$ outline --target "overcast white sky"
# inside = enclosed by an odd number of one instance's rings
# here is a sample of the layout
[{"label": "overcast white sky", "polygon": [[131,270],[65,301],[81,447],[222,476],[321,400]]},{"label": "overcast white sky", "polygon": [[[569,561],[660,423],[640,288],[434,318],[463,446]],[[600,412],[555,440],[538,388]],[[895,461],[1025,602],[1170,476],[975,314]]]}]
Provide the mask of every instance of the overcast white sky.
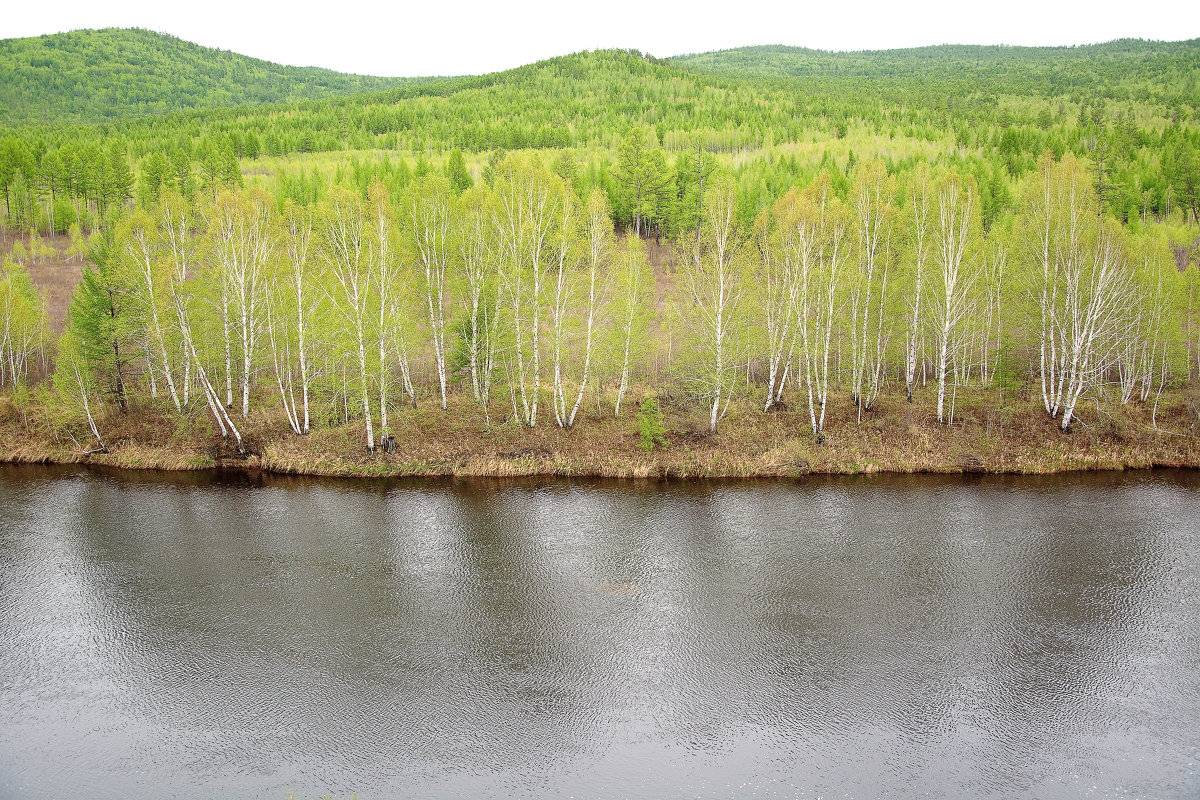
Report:
[{"label": "overcast white sky", "polygon": [[1091,43],[1126,37],[1176,40],[1200,37],[1200,0],[1007,0],[985,3],[968,0],[835,0],[776,2],[745,0],[670,2],[611,0],[585,2],[533,0],[483,2],[451,0],[408,2],[401,0],[267,3],[250,0],[202,0],[198,3],[163,0],[60,0],[52,2],[10,3],[0,18],[0,38],[37,35],[79,28],[140,27],[166,32],[202,44],[287,64],[320,66],[344,71],[383,75],[467,74],[493,71],[579,50],[616,47],[634,48],[660,56],[757,44],[781,44],[840,50],[875,49],[946,43],[1049,45]]}]

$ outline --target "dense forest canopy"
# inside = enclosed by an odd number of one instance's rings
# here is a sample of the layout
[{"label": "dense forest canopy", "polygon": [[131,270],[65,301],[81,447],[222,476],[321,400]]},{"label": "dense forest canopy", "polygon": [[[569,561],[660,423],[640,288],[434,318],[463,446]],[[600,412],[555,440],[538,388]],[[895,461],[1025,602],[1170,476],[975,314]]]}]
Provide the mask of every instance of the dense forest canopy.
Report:
[{"label": "dense forest canopy", "polygon": [[407,82],[403,79],[346,74],[321,68],[284,66],[222,50],[204,47],[171,36],[140,29],[79,30],[35,37],[0,40],[0,123],[43,122],[121,118],[179,110],[312,99],[391,88]]},{"label": "dense forest canopy", "polygon": [[[50,168],[118,146],[136,166],[153,154],[190,159],[198,168],[227,150],[234,159],[375,151],[434,160],[455,149],[478,154],[513,149],[574,150],[577,160],[593,162],[601,172],[629,128],[651,129],[657,145],[669,154],[699,149],[724,157],[753,201],[763,202],[782,193],[795,178],[812,176],[824,158],[844,164],[860,156],[881,155],[898,169],[915,160],[956,160],[972,171],[987,194],[989,220],[1010,200],[1013,180],[1030,171],[1043,151],[1103,157],[1107,180],[1106,202],[1117,215],[1164,213],[1187,189],[1180,174],[1196,144],[1200,114],[1195,87],[1200,68],[1200,41],[1161,43],[1128,40],[1081,48],[942,48],[839,54],[760,47],[664,61],[625,50],[578,53],[488,75],[407,83],[383,92],[155,114],[99,124],[85,122],[89,116],[42,113],[51,120],[10,125],[0,152],[6,191],[18,170],[29,188],[47,180],[40,160],[51,154]],[[150,107],[171,107],[171,91],[195,92],[197,106],[221,106],[236,81],[213,85],[191,81],[191,70],[181,65],[169,91],[150,83],[137,90],[151,97]],[[102,97],[119,82],[103,69],[88,70],[71,85],[71,97]],[[193,46],[147,32],[101,31],[66,35],[119,43],[131,36],[166,49]],[[34,97],[41,109],[61,108],[62,95],[44,87],[21,93],[21,105],[1,104],[8,114],[20,116]],[[41,57],[50,75],[70,72],[52,47]],[[140,107],[109,98],[104,105],[132,115]],[[11,71],[10,90],[27,78],[29,67]],[[218,67],[228,54],[215,54]]]},{"label": "dense forest canopy", "polygon": [[670,61],[697,69],[743,76],[802,78],[810,84],[851,84],[857,78],[867,78],[875,89],[899,92],[916,90],[940,98],[949,95],[1021,95],[1074,97],[1077,102],[1088,95],[1117,100],[1152,100],[1195,109],[1200,100],[1196,70],[1198,41],[1160,42],[1129,39],[1093,45],[1066,47],[1032,47],[949,45],[880,51],[832,52],[785,46],[760,46],[678,56]]}]

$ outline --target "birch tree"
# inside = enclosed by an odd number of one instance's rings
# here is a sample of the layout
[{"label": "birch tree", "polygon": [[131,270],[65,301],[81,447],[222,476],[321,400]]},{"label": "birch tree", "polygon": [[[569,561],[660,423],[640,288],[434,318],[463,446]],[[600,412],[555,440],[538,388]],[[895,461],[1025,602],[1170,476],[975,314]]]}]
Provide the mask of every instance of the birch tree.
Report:
[{"label": "birch tree", "polygon": [[1112,222],[1106,221],[1099,226],[1094,243],[1087,243],[1083,252],[1066,259],[1062,271],[1064,305],[1053,314],[1058,323],[1054,339],[1059,346],[1050,355],[1060,379],[1051,390],[1051,400],[1061,413],[1060,429],[1068,432],[1079,398],[1100,381],[1115,356],[1115,348],[1126,334],[1124,311],[1131,299],[1127,258],[1120,233]]},{"label": "birch tree", "polygon": [[85,453],[108,452],[108,448],[103,439],[92,411],[91,397],[96,393],[96,387],[93,373],[87,357],[87,348],[80,340],[76,331],[69,323],[58,341],[56,367],[53,379],[54,386],[60,397],[70,402],[78,400],[80,408],[83,412],[89,431],[98,444],[95,449],[85,451]]},{"label": "birch tree", "polygon": [[448,180],[438,175],[427,175],[409,187],[402,202],[404,228],[412,256],[420,268],[431,341],[433,349],[442,409],[447,409],[447,369],[446,322],[449,297],[447,275],[453,245],[450,234],[453,192]]},{"label": "birch tree", "polygon": [[616,339],[615,346],[619,354],[618,384],[613,416],[619,416],[623,399],[628,391],[634,365],[645,351],[654,278],[646,253],[645,246],[639,236],[626,234],[621,241],[615,259],[615,273],[613,277],[613,314]]},{"label": "birch tree", "polygon": [[884,366],[887,331],[885,327],[888,280],[893,254],[893,229],[895,210],[892,198],[895,192],[894,181],[888,178],[886,168],[880,160],[860,163],[855,171],[852,203],[857,241],[855,264],[858,268],[850,277],[851,333],[851,398],[857,408],[857,418],[861,422],[863,411],[871,408],[878,394]]},{"label": "birch tree", "polygon": [[258,342],[263,320],[261,304],[264,296],[263,283],[275,245],[273,212],[270,200],[262,190],[252,189],[244,193],[221,193],[211,213],[210,226],[216,260],[229,302],[236,316],[241,364],[240,384],[241,392],[241,416],[248,416]]},{"label": "birch tree", "polygon": [[909,284],[906,292],[907,312],[907,326],[905,334],[905,388],[907,401],[912,403],[916,380],[916,372],[923,331],[922,301],[926,288],[926,275],[931,245],[930,239],[932,178],[927,164],[919,163],[915,168],[906,191],[909,240]]},{"label": "birch tree", "polygon": [[1003,327],[1004,294],[1008,268],[1008,248],[1002,231],[993,229],[986,242],[982,256],[982,268],[980,276],[980,309],[978,325],[979,351],[979,370],[981,383],[986,386],[993,383],[999,364]]},{"label": "birch tree", "polygon": [[[160,240],[156,223],[149,215],[143,212],[136,212],[130,220],[125,234],[127,253],[136,274],[137,293],[146,329],[148,363],[152,352],[157,354],[160,360],[159,368],[166,384],[170,398],[177,411],[182,409],[182,401],[177,390],[172,360],[168,352],[168,335],[159,312],[162,292],[161,288],[166,276],[162,275],[162,260],[160,256]],[[152,366],[150,370],[152,396],[156,395]]]},{"label": "birch tree", "polygon": [[[309,357],[309,335],[320,304],[320,295],[309,285],[314,281],[309,277],[314,271],[310,265],[310,247],[312,239],[313,220],[310,209],[289,209],[286,219],[287,230],[286,234],[287,262],[289,266],[288,285],[293,293],[292,300],[295,306],[296,318],[297,354],[301,386],[302,412],[300,422],[300,433],[307,434],[311,428],[310,399],[312,378]],[[293,397],[291,404],[295,418],[295,402]]]},{"label": "birch tree", "polygon": [[26,382],[30,363],[44,350],[48,327],[44,304],[39,297],[25,269],[19,264],[10,261],[5,263],[0,276],[0,387],[14,389]]},{"label": "birch tree", "polygon": [[371,332],[369,325],[373,304],[371,256],[369,252],[372,222],[362,201],[351,192],[338,189],[330,193],[329,203],[322,216],[321,255],[329,269],[333,284],[328,290],[330,299],[348,324],[353,338],[351,346],[358,364],[358,379],[367,451],[374,452],[375,442],[368,376],[367,351]]},{"label": "birch tree", "polygon": [[758,291],[767,360],[767,386],[764,413],[781,400],[795,348],[796,334],[794,327],[799,285],[794,260],[786,258],[781,249],[779,224],[779,203],[775,207],[761,212],[755,222],[754,235],[756,250],[756,287]]},{"label": "birch tree", "polygon": [[792,191],[776,205],[780,241],[780,256],[796,274],[797,288],[796,322],[798,342],[797,373],[805,389],[812,435],[822,440],[828,400],[831,345],[841,305],[840,290],[841,278],[849,252],[847,215],[840,201],[834,196],[828,175],[823,174],[802,192]]},{"label": "birch tree", "polygon": [[567,191],[561,204],[552,244],[554,266],[550,277],[553,283],[550,313],[550,338],[552,369],[551,403],[556,423],[561,427],[567,427],[567,378],[563,362],[568,355],[573,319],[571,312],[575,301],[576,281],[580,258],[579,229],[581,223],[577,200],[573,192]]},{"label": "birch tree", "polygon": [[159,212],[159,228],[166,243],[171,266],[169,283],[172,307],[185,352],[184,397],[190,380],[189,369],[195,367],[196,378],[205,395],[205,399],[224,439],[233,436],[238,452],[243,451],[241,434],[221,399],[197,350],[193,327],[193,265],[197,262],[195,240],[195,217],[188,203],[176,195],[161,204]]},{"label": "birch tree", "polygon": [[283,216],[282,247],[285,257],[279,261],[267,295],[268,327],[277,387],[289,425],[296,435],[306,435],[311,429],[310,402],[312,387],[311,337],[321,298],[310,255],[313,223],[311,209],[296,206],[289,201],[285,206]]},{"label": "birch tree", "polygon": [[1040,324],[1040,381],[1044,407],[1051,419],[1058,419],[1061,431],[1068,432],[1079,398],[1096,384],[1115,359],[1117,346],[1125,332],[1123,312],[1131,300],[1128,262],[1119,231],[1097,214],[1095,200],[1085,168],[1069,154],[1057,163],[1048,154],[1044,156],[1027,195],[1023,218]]},{"label": "birch tree", "polygon": [[496,232],[501,261],[501,273],[504,295],[508,298],[512,345],[507,358],[510,392],[515,415],[528,427],[536,427],[542,379],[542,313],[547,291],[547,274],[553,263],[552,240],[556,224],[560,221],[562,205],[566,201],[564,184],[536,158],[509,156],[501,165],[496,180]]},{"label": "birch tree", "polygon": [[591,378],[594,352],[598,333],[598,314],[603,301],[602,286],[611,256],[613,233],[611,210],[607,197],[601,190],[595,189],[590,195],[583,210],[582,233],[585,263],[586,298],[584,310],[584,325],[583,362],[574,401],[568,413],[564,402],[562,409],[566,427],[573,427]]},{"label": "birch tree", "polygon": [[937,419],[940,424],[946,421],[945,404],[948,372],[952,358],[958,348],[971,307],[970,300],[978,269],[974,249],[978,235],[979,222],[972,182],[955,174],[949,174],[939,182],[936,192],[936,216],[933,222],[934,247],[933,258],[934,273],[931,277],[931,314],[936,338],[937,356],[936,372],[938,383]]},{"label": "birch tree", "polygon": [[395,341],[404,386],[415,406],[415,396],[408,373],[407,351],[401,330],[400,299],[404,291],[400,285],[404,272],[401,268],[395,251],[393,210],[388,189],[376,179],[369,185],[367,205],[362,212],[369,217],[366,223],[370,229],[366,239],[369,278],[374,284],[374,321],[376,326],[377,364],[377,377],[381,435],[386,438],[389,429],[388,404],[390,381],[390,356],[388,346],[390,341]]},{"label": "birch tree", "polygon": [[469,319],[469,338],[467,352],[473,397],[486,407],[489,401],[499,333],[500,312],[503,306],[499,276],[500,260],[494,246],[494,231],[492,225],[495,199],[485,183],[465,190],[456,206],[455,239],[466,290],[462,296]]},{"label": "birch tree", "polygon": [[[1186,361],[1184,306],[1186,291],[1184,277],[1176,267],[1169,243],[1159,232],[1147,230],[1130,243],[1132,266],[1132,299],[1128,311],[1136,318],[1127,325],[1119,352],[1133,353],[1124,372],[1130,373],[1136,383],[1136,395],[1140,402],[1147,402],[1151,396],[1160,394],[1168,378],[1181,360]],[[1123,402],[1129,401],[1123,388]]]},{"label": "birch tree", "polygon": [[727,177],[723,176],[714,181],[705,198],[702,233],[698,246],[685,256],[684,279],[687,305],[684,315],[692,327],[701,356],[695,377],[709,406],[709,431],[716,434],[719,422],[727,412],[736,378],[734,372],[742,355],[737,337],[743,296],[746,288],[745,272],[747,259],[743,249],[747,239],[738,221],[736,185]]}]

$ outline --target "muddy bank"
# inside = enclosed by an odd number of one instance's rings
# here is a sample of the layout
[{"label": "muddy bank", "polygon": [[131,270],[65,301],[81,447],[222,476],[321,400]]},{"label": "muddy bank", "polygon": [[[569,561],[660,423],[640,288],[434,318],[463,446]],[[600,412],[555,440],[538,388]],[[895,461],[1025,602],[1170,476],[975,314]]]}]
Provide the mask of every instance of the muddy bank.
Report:
[{"label": "muddy bank", "polygon": [[490,419],[464,399],[444,411],[434,406],[402,409],[394,413],[390,430],[398,445],[396,454],[367,453],[361,424],[353,420],[298,436],[291,433],[280,414],[264,409],[241,421],[245,445],[243,454],[215,434],[203,413],[180,415],[160,405],[139,405],[125,415],[109,410],[99,423],[109,452],[87,452],[95,446],[79,424],[52,421],[53,412],[35,406],[17,410],[10,399],[0,399],[0,461],[16,463],[86,463],[135,469],[259,469],[282,474],[353,477],[424,476],[518,476],[547,475],[614,478],[793,477],[808,474],[911,473],[982,473],[1043,474],[1067,471],[1200,466],[1200,438],[1196,434],[1193,404],[1183,393],[1163,399],[1156,412],[1145,404],[1087,409],[1071,432],[1063,435],[1031,397],[1001,399],[982,393],[961,401],[954,426],[937,425],[930,402],[887,397],[859,422],[853,408],[833,407],[823,440],[812,437],[807,413],[790,407],[767,414],[747,404],[732,409],[716,435],[708,434],[703,413],[682,402],[664,402],[668,444],[648,452],[641,448],[635,408],[619,417],[593,409],[570,430],[559,429],[551,419],[533,430],[507,420],[494,408]]}]

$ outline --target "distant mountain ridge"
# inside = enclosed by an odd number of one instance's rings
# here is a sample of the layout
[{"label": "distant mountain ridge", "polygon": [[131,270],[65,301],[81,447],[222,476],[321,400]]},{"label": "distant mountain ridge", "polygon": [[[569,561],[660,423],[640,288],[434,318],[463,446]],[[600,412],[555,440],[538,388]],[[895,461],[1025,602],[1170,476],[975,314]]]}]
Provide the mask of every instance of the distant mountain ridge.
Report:
[{"label": "distant mountain ridge", "polygon": [[672,62],[723,71],[796,76],[862,70],[872,66],[877,70],[892,70],[903,65],[911,69],[937,64],[945,71],[966,64],[982,66],[1033,60],[1123,62],[1166,57],[1195,58],[1200,55],[1200,39],[1165,41],[1125,38],[1097,44],[1064,46],[975,45],[949,44],[879,50],[833,51],[784,45],[761,45],[677,55],[670,58]]},{"label": "distant mountain ridge", "polygon": [[182,110],[315,99],[394,88],[420,80],[356,75],[315,67],[291,67],[199,45],[168,35],[141,29],[109,28],[0,40],[0,122],[21,123],[53,122],[62,120],[97,121]]},{"label": "distant mountain ridge", "polygon": [[[637,120],[646,104],[669,101],[675,94],[651,90],[646,80],[665,86],[682,81],[691,96],[709,95],[705,105],[728,103],[720,97],[734,91],[777,103],[799,95],[853,96],[864,102],[925,106],[973,96],[994,103],[998,95],[1105,97],[1110,100],[1154,100],[1173,108],[1195,109],[1200,92],[1200,40],[1161,42],[1128,39],[1076,47],[1030,47],[950,45],[879,51],[834,52],[778,45],[748,47],[656,59],[634,51],[596,51],[572,54],[484,75],[437,78],[401,78],[352,75],[315,67],[286,66],[200,45],[148,30],[108,28],[0,41],[0,124],[13,126],[129,120],[182,111],[215,115],[305,112],[316,102],[335,101],[340,108],[395,117],[391,106],[416,98],[443,98],[485,91],[489,96],[470,95],[470,103],[485,101],[499,115],[507,102],[518,111],[534,99],[578,112],[591,121],[607,113]],[[534,139],[558,141],[559,115],[543,115],[549,132],[533,132]],[[389,122],[366,121],[367,127],[414,126],[415,118]],[[469,115],[456,124],[472,125]]]},{"label": "distant mountain ridge", "polygon": [[1194,99],[1200,91],[1200,39],[1170,42],[1133,39],[1122,39],[1094,45],[1043,47],[996,45],[944,45],[888,50],[835,52],[779,45],[756,46],[676,56],[669,60],[677,66],[728,76],[783,79],[799,78],[846,81],[866,78],[879,84],[923,83],[964,94],[974,92],[1053,95],[1103,85],[1107,87],[1125,84],[1130,95]]}]

